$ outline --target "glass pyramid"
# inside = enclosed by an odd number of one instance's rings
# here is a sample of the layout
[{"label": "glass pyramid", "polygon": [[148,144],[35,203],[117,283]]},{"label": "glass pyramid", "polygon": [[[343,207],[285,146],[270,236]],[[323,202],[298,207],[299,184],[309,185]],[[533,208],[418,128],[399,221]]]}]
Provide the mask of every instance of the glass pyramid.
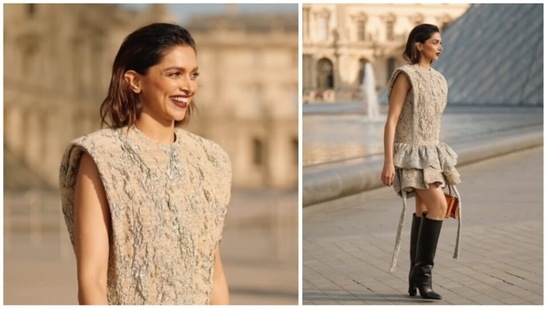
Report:
[{"label": "glass pyramid", "polygon": [[[543,4],[472,4],[465,13],[442,32],[443,51],[439,60],[432,65],[446,77],[449,89],[448,98],[448,105],[486,105],[523,106],[543,106]],[[387,103],[386,89],[379,97]]]}]

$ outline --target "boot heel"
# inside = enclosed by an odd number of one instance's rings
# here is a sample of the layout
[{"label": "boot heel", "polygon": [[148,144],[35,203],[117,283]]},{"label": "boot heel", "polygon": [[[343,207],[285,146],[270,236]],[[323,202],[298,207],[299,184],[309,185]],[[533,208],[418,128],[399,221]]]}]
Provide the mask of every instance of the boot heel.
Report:
[{"label": "boot heel", "polygon": [[408,295],[412,297],[417,295],[417,286],[414,284],[410,284],[408,293],[410,294]]}]

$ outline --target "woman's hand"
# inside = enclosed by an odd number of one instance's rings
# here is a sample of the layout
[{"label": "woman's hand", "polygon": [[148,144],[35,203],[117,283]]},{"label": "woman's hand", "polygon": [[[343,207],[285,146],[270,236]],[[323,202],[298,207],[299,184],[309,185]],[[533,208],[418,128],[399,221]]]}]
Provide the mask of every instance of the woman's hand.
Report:
[{"label": "woman's hand", "polygon": [[395,169],[393,165],[392,164],[388,165],[384,164],[383,169],[381,175],[381,180],[385,186],[390,186],[393,184],[395,176]]}]

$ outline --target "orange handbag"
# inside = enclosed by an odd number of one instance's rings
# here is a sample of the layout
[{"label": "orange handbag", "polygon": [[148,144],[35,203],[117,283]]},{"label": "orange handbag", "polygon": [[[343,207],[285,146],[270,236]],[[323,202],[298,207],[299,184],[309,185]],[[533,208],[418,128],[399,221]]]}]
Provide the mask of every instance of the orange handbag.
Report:
[{"label": "orange handbag", "polygon": [[444,193],[447,203],[447,210],[445,216],[445,218],[452,218],[456,219],[459,218],[459,201],[458,197],[452,194],[451,185],[448,185],[448,193]]}]

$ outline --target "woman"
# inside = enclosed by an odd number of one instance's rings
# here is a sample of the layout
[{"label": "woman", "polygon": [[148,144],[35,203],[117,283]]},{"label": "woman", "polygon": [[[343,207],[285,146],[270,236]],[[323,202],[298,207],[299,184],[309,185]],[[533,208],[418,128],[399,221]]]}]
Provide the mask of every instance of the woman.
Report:
[{"label": "woman", "polygon": [[[439,236],[447,206],[442,188],[460,183],[460,176],[455,168],[457,156],[449,146],[439,141],[440,122],[442,113],[447,103],[447,86],[445,78],[431,67],[432,62],[438,59],[443,49],[441,36],[438,27],[428,24],[420,24],[413,29],[408,38],[403,56],[409,63],[396,69],[391,78],[388,85],[389,106],[384,135],[384,164],[381,176],[382,182],[388,186],[392,185],[397,193],[403,200],[403,207],[391,269],[392,272],[396,266],[400,242],[400,236],[405,216],[407,198],[415,196],[416,211],[413,216],[410,249],[409,296],[415,296],[418,288],[422,298],[433,299],[443,299],[432,288],[432,271]],[[458,228],[458,240],[454,257],[457,258],[460,232]]]},{"label": "woman", "polygon": [[60,183],[63,212],[77,260],[78,298],[81,304],[229,304],[229,294],[221,259],[219,245],[231,190],[231,165],[228,155],[216,144],[176,127],[189,121],[194,105],[192,98],[196,93],[198,72],[195,43],[189,32],[180,26],[162,23],[155,23],[136,30],[124,40],[114,60],[112,76],[107,96],[100,108],[102,123],[110,127],[73,140],[65,151],[60,170]]}]

